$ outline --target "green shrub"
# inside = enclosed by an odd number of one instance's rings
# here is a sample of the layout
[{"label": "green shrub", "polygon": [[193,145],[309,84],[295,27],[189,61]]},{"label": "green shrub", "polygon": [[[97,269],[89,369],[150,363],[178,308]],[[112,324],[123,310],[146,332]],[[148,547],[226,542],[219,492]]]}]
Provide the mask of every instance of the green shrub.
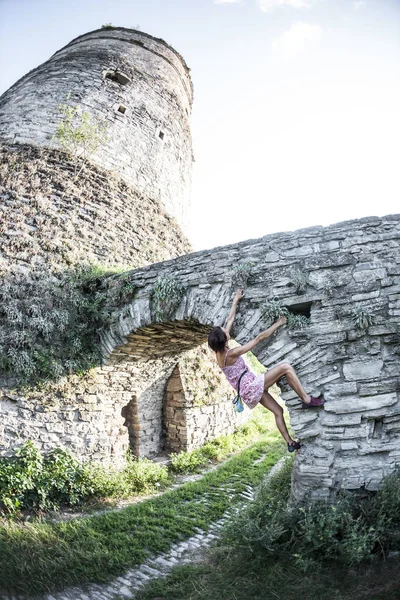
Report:
[{"label": "green shrub", "polygon": [[298,567],[305,571],[315,567],[320,562],[327,560],[334,560],[349,566],[371,558],[377,552],[400,549],[400,472],[396,472],[385,480],[379,493],[361,497],[357,494],[341,493],[331,502],[307,502],[299,506],[290,505],[291,460],[287,462],[281,471],[261,486],[255,499],[228,528],[225,534],[226,541],[234,546],[247,548],[257,555],[261,553],[277,558],[291,556]]},{"label": "green shrub", "polygon": [[231,277],[231,287],[235,289],[244,288],[248,282],[250,278],[252,269],[254,267],[254,263],[250,262],[243,262],[245,263],[240,263],[233,267]]},{"label": "green shrub", "polygon": [[173,313],[178,307],[184,293],[184,288],[180,282],[171,276],[164,276],[159,278],[158,278],[153,287],[152,293],[153,309],[155,316],[158,321],[165,321],[172,317]]},{"label": "green shrub", "polygon": [[112,323],[111,314],[115,307],[128,302],[134,297],[135,286],[128,275],[113,279],[108,277],[114,270],[96,265],[82,265],[77,267],[56,272],[45,266],[35,269],[28,274],[17,272],[10,272],[0,277],[0,369],[19,377],[20,383],[35,383],[45,380],[56,380],[71,373],[82,373],[99,364],[99,331]]},{"label": "green shrub", "polygon": [[283,316],[287,317],[289,313],[288,309],[284,306],[282,304],[280,301],[272,299],[268,301],[261,307],[261,311],[264,318],[271,324]]},{"label": "green shrub", "polygon": [[310,319],[305,316],[292,313],[287,307],[283,306],[280,301],[272,299],[266,302],[261,308],[261,312],[264,318],[270,325],[283,316],[287,317],[287,324],[289,329],[298,329],[302,330],[308,327],[310,323]]},{"label": "green shrub", "polygon": [[288,319],[287,323],[289,328],[292,329],[303,330],[310,326],[310,319],[305,316],[306,315],[301,315],[290,313],[288,315]]},{"label": "green shrub", "polygon": [[10,458],[0,457],[0,508],[5,512],[12,513],[21,510],[43,510],[54,509],[63,504],[74,506],[93,493],[92,479],[87,467],[72,457],[68,451],[60,449],[53,450],[45,458],[32,442],[28,442],[16,449],[14,456]]},{"label": "green shrub", "polygon": [[[58,105],[61,120],[55,132],[53,139],[57,141],[71,156],[74,164],[74,178],[77,178],[85,165],[100,147],[104,146],[107,140],[107,123],[93,117],[91,113],[87,111],[83,111],[79,105],[74,105],[69,104],[71,93],[67,95],[67,103]],[[106,28],[112,28],[111,24],[107,24]]]},{"label": "green shrub", "polygon": [[271,427],[272,419],[271,414],[261,407],[256,407],[253,412],[252,418],[245,424],[238,427],[234,433],[216,438],[208,442],[199,448],[192,451],[186,452],[185,451],[171,455],[171,471],[177,473],[190,472],[194,472],[211,461],[219,461],[224,459],[230,454],[243,448],[261,435],[269,432]]},{"label": "green shrub", "polygon": [[197,450],[187,452],[183,451],[178,453],[171,454],[171,459],[170,468],[172,472],[177,473],[188,472],[188,473],[197,471],[201,465],[202,466],[208,462],[207,457],[203,455],[202,451],[199,449],[195,449]]},{"label": "green shrub", "polygon": [[148,493],[168,482],[168,472],[166,468],[146,459],[135,459],[128,457],[124,468],[119,471],[100,466],[82,463],[71,455],[67,450],[57,449],[44,456],[30,440],[15,450],[14,456],[0,458],[0,512],[11,514],[21,511],[54,510],[62,506],[74,506],[90,498],[104,498],[127,497],[132,495]]},{"label": "green shrub", "polygon": [[309,283],[309,274],[301,269],[294,269],[291,274],[291,282],[295,287],[296,293],[300,294],[305,292]]}]

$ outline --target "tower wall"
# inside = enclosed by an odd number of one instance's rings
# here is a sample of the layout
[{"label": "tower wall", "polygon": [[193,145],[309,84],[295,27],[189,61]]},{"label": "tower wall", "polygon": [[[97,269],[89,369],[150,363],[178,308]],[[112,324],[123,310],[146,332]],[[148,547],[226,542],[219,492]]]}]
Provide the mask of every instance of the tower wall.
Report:
[{"label": "tower wall", "polygon": [[61,119],[59,105],[65,103],[70,93],[70,104],[78,104],[97,119],[106,121],[107,127],[107,140],[92,158],[93,162],[118,174],[139,193],[152,200],[160,201],[184,228],[187,218],[191,179],[192,151],[190,128],[190,118],[192,99],[192,86],[188,68],[180,55],[163,41],[138,31],[121,28],[105,28],[78,37],[56,53],[47,61],[16,82],[0,99],[0,140],[44,146],[54,146],[53,136]]}]

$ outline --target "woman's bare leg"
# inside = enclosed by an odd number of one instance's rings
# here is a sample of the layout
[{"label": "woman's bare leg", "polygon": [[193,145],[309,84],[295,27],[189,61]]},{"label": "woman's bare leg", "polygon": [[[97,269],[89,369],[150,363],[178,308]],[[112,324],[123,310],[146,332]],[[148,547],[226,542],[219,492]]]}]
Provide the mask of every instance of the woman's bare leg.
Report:
[{"label": "woman's bare leg", "polygon": [[288,432],[286,424],[284,419],[283,412],[282,408],[271,395],[271,394],[265,390],[259,403],[269,410],[274,414],[277,427],[281,434],[287,443],[294,443]]},{"label": "woman's bare leg", "polygon": [[290,386],[304,403],[309,404],[310,402],[310,396],[305,391],[292,366],[288,363],[284,362],[272,368],[264,374],[264,389],[268,392],[268,388],[278,381],[281,377],[285,376]]}]

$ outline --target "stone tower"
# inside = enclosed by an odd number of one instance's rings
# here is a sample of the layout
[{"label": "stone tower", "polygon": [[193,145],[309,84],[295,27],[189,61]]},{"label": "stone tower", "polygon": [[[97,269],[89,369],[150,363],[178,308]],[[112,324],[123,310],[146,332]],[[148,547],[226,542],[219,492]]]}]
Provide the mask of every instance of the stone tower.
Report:
[{"label": "stone tower", "polygon": [[[25,440],[32,439],[44,452],[63,445],[81,457],[103,461],[122,462],[128,444],[137,456],[153,456],[165,448],[186,449],[234,429],[238,425],[218,368],[210,366],[206,350],[194,348],[205,341],[205,332],[184,346],[191,354],[166,350],[161,358],[150,349],[144,360],[126,359],[103,363],[98,354],[93,368],[80,368],[73,356],[92,339],[83,356],[92,356],[100,346],[96,324],[88,336],[82,332],[89,319],[80,316],[87,301],[99,316],[98,305],[90,304],[103,284],[114,299],[104,314],[106,323],[120,317],[115,309],[138,291],[134,282],[122,291],[111,273],[116,268],[128,270],[189,254],[191,247],[184,233],[192,166],[190,123],[192,87],[188,69],[182,57],[165,42],[138,31],[109,27],[80,36],[13,85],[0,99],[0,414],[0,454],[7,453]],[[107,140],[86,163],[56,147],[52,138],[63,118],[59,106],[67,103],[107,124]],[[76,310],[68,302],[74,295],[65,291],[64,282],[81,278],[82,268],[91,270],[91,284],[79,283],[79,291],[85,298]],[[29,388],[14,394],[22,373],[28,380]],[[46,387],[37,386],[37,375],[45,370]],[[201,383],[193,394],[193,380]],[[71,333],[78,322],[80,332]],[[219,427],[216,415],[223,415]],[[168,326],[160,322],[161,331]],[[192,366],[196,361],[196,378]],[[23,323],[23,333],[17,323]]]},{"label": "stone tower", "polygon": [[40,146],[54,146],[52,138],[61,118],[58,105],[65,103],[69,94],[71,104],[78,104],[97,119],[105,120],[108,127],[107,141],[91,160],[101,167],[111,170],[143,196],[161,202],[169,214],[176,218],[182,228],[186,224],[191,178],[192,152],[190,125],[193,90],[188,68],[182,57],[164,41],[139,31],[116,27],[106,27],[78,37],[56,53],[47,61],[20,79],[0,99],[0,139],[7,142]]}]

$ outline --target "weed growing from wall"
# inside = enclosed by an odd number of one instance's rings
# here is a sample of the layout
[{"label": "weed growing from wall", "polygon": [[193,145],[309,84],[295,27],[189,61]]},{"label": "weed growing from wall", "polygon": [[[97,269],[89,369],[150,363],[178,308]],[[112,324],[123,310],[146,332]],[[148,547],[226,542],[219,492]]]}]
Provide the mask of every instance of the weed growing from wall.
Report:
[{"label": "weed growing from wall", "polygon": [[244,288],[248,282],[251,275],[252,268],[254,267],[254,263],[250,262],[244,262],[237,265],[232,269],[231,282],[231,287],[235,289]]},{"label": "weed growing from wall", "polygon": [[104,145],[107,140],[107,124],[95,118],[88,111],[83,111],[79,105],[72,106],[68,103],[70,99],[70,94],[67,95],[67,103],[59,105],[59,109],[62,119],[55,132],[53,138],[72,156],[74,164],[74,178],[78,177],[85,165],[88,161],[100,147]]},{"label": "weed growing from wall", "polygon": [[353,323],[358,330],[365,330],[374,323],[374,316],[369,310],[365,308],[360,305],[356,305],[352,312],[352,319]]},{"label": "weed growing from wall", "polygon": [[291,281],[295,288],[297,294],[304,293],[309,285],[309,274],[306,272],[299,269],[294,269],[291,273]]},{"label": "weed growing from wall", "polygon": [[302,330],[306,329],[310,324],[310,319],[305,316],[291,313],[287,307],[283,306],[280,301],[272,299],[266,302],[260,309],[265,321],[270,325],[283,316],[287,317],[287,324],[289,329]]},{"label": "weed growing from wall", "polygon": [[266,321],[271,324],[277,320],[281,317],[284,316],[288,317],[289,312],[287,308],[283,306],[281,302],[273,299],[266,302],[261,308],[261,312]]},{"label": "weed growing from wall", "polygon": [[158,278],[153,287],[152,294],[152,307],[157,321],[165,321],[172,317],[173,314],[178,307],[184,294],[184,288],[182,284],[172,276],[165,276]]}]

